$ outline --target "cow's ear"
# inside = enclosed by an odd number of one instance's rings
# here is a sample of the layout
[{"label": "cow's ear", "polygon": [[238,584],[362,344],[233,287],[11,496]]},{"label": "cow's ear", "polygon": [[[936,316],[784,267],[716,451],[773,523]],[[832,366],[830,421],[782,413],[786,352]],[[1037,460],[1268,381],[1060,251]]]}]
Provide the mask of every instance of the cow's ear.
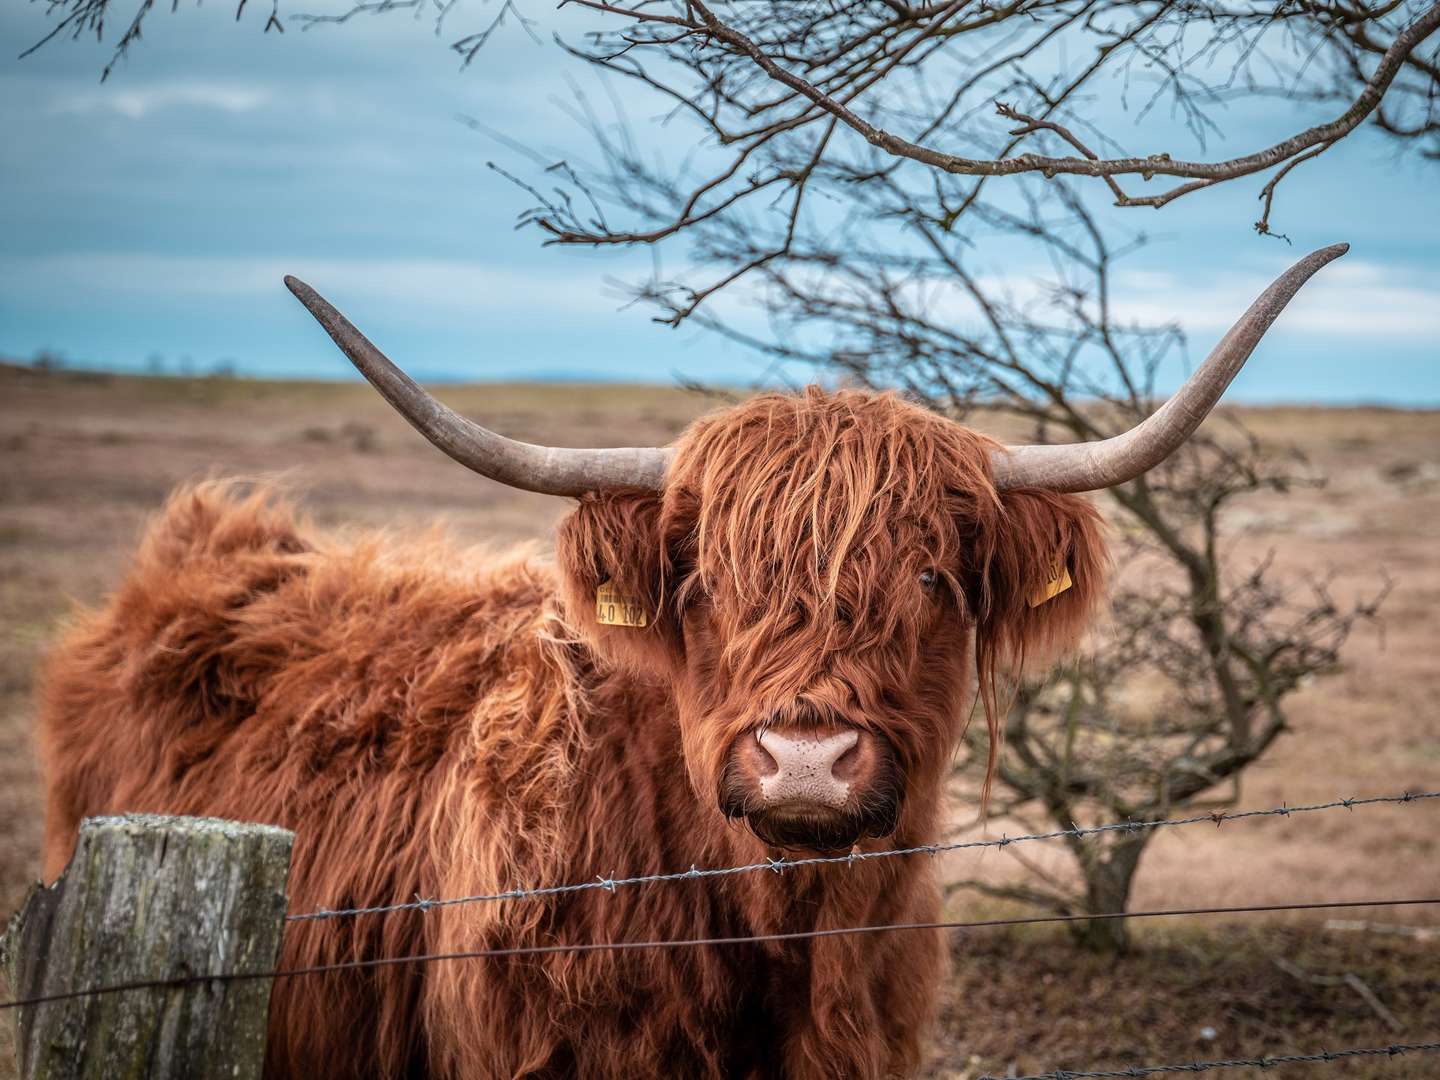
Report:
[{"label": "cow's ear", "polygon": [[1048,665],[1074,646],[1095,615],[1106,593],[1109,559],[1103,520],[1087,498],[1035,489],[1022,489],[1000,494],[1001,512],[980,544],[976,579],[979,593],[972,598],[982,653],[989,653],[997,665],[1014,671]]},{"label": "cow's ear", "polygon": [[578,506],[561,522],[557,535],[557,554],[568,618],[600,655],[619,665],[638,671],[665,670],[673,661],[677,638],[673,616],[668,611],[670,569],[661,532],[662,496],[652,491],[612,490],[583,496]]}]

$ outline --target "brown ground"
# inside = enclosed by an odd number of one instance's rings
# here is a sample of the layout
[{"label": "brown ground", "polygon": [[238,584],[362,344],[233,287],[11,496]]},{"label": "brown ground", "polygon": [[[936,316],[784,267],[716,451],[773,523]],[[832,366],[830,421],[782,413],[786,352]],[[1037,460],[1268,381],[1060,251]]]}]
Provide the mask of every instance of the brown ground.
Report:
[{"label": "brown ground", "polygon": [[[324,527],[417,526],[443,518],[460,537],[503,541],[542,536],[564,508],[557,500],[511,492],[469,475],[431,450],[364,386],[209,380],[156,380],[37,372],[0,365],[0,839],[0,916],[13,907],[36,868],[41,800],[30,744],[32,675],[37,661],[72,602],[95,602],[117,579],[144,522],[176,483],[209,474],[281,478]],[[936,1075],[958,1078],[994,1071],[1108,1067],[1440,1039],[1440,937],[1394,933],[1372,924],[1440,924],[1440,910],[1346,913],[1370,929],[1331,929],[1323,916],[1227,922],[1158,920],[1139,930],[1139,952],[1117,963],[1078,955],[1058,931],[978,932],[956,937],[957,971],[936,1050]],[[1326,488],[1244,508],[1247,552],[1276,547],[1280,563],[1298,573],[1342,572],[1340,595],[1373,587],[1384,571],[1398,584],[1385,609],[1384,635],[1362,629],[1349,648],[1344,669],[1294,698],[1295,729],[1247,779],[1243,807],[1440,787],[1440,725],[1437,721],[1440,567],[1434,536],[1440,521],[1440,413],[1379,410],[1247,409],[1246,420],[1265,437],[1299,444],[1331,482]],[[1141,870],[1136,905],[1142,907],[1440,894],[1440,802],[1171,832],[1156,839]],[[709,402],[679,391],[657,388],[518,386],[448,388],[445,400],[520,438],[574,444],[666,442]],[[1440,1077],[1440,1056],[1270,1070],[1266,1076]],[[1353,986],[1310,983],[1276,966],[1279,958],[1319,976],[1355,975],[1394,1017],[1395,1028]],[[8,1024],[0,1023],[0,1078],[9,1074]],[[988,873],[1004,873],[1005,856],[990,852]]]}]

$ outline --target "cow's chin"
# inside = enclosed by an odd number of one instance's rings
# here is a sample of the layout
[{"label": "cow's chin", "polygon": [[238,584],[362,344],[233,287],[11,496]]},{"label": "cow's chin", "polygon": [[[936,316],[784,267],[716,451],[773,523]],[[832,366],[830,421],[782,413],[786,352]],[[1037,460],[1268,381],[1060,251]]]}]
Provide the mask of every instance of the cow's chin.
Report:
[{"label": "cow's chin", "polygon": [[864,837],[882,837],[894,830],[893,814],[872,820],[860,815],[821,808],[781,808],[753,812],[746,816],[747,825],[757,837],[765,843],[778,848],[826,853],[847,852]]}]

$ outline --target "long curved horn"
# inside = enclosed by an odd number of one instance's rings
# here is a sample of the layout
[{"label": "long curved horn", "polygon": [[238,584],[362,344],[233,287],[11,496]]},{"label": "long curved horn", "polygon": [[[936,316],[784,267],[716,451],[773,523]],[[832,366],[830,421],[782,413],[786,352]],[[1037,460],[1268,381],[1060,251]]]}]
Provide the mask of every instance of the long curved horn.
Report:
[{"label": "long curved horn", "polygon": [[377,391],[422,435],[451,458],[475,472],[515,488],[552,495],[574,496],[609,487],[636,487],[660,490],[674,450],[667,448],[625,448],[581,449],[541,446],[510,439],[477,424],[440,403],[400,369],[336,309],[307,284],[292,276],[285,276],[285,284]]},{"label": "long curved horn", "polygon": [[1081,444],[1009,446],[994,453],[992,460],[994,483],[999,490],[1033,486],[1062,492],[1081,492],[1103,489],[1127,482],[1162,462],[1198,428],[1281,311],[1316,271],[1347,252],[1350,245],[1342,243],[1311,252],[1274,281],[1218,343],[1204,362],[1163,406],[1131,430],[1109,439]]}]

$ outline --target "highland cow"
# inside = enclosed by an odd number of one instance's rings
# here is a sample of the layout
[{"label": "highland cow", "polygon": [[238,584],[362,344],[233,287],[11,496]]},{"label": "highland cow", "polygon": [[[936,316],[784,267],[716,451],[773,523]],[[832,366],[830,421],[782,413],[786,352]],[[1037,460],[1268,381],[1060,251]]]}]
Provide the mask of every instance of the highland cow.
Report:
[{"label": "highland cow", "polygon": [[[695,422],[670,449],[568,450],[517,444],[450,412],[415,385],[306,285],[289,285],[376,387],[439,447],[487,477],[579,500],[559,529],[554,560],[524,550],[480,560],[436,541],[339,543],[309,529],[271,495],[213,482],[177,492],[150,530],[128,578],[103,609],[81,617],[52,655],[43,685],[40,736],[48,794],[44,875],[61,873],[83,816],[125,811],[201,814],[276,823],[297,833],[289,891],[293,910],[374,905],[808,854],[923,846],[940,836],[942,779],[977,690],[994,742],[1002,679],[1072,644],[1102,598],[1106,558],[1100,519],[1079,492],[1130,481],[1171,453],[1198,425],[1288,299],[1340,246],[1303,259],[1261,297],[1171,401],[1129,434],[1085,446],[1007,447],[890,394],[848,390],[760,396]],[[337,971],[275,984],[266,1071],[273,1077],[885,1077],[913,1072],[945,962],[938,932],[914,931],[670,949],[534,955]],[[527,945],[760,935],[937,919],[940,903],[932,860],[896,858],[673,883],[291,923],[283,966]]]}]

